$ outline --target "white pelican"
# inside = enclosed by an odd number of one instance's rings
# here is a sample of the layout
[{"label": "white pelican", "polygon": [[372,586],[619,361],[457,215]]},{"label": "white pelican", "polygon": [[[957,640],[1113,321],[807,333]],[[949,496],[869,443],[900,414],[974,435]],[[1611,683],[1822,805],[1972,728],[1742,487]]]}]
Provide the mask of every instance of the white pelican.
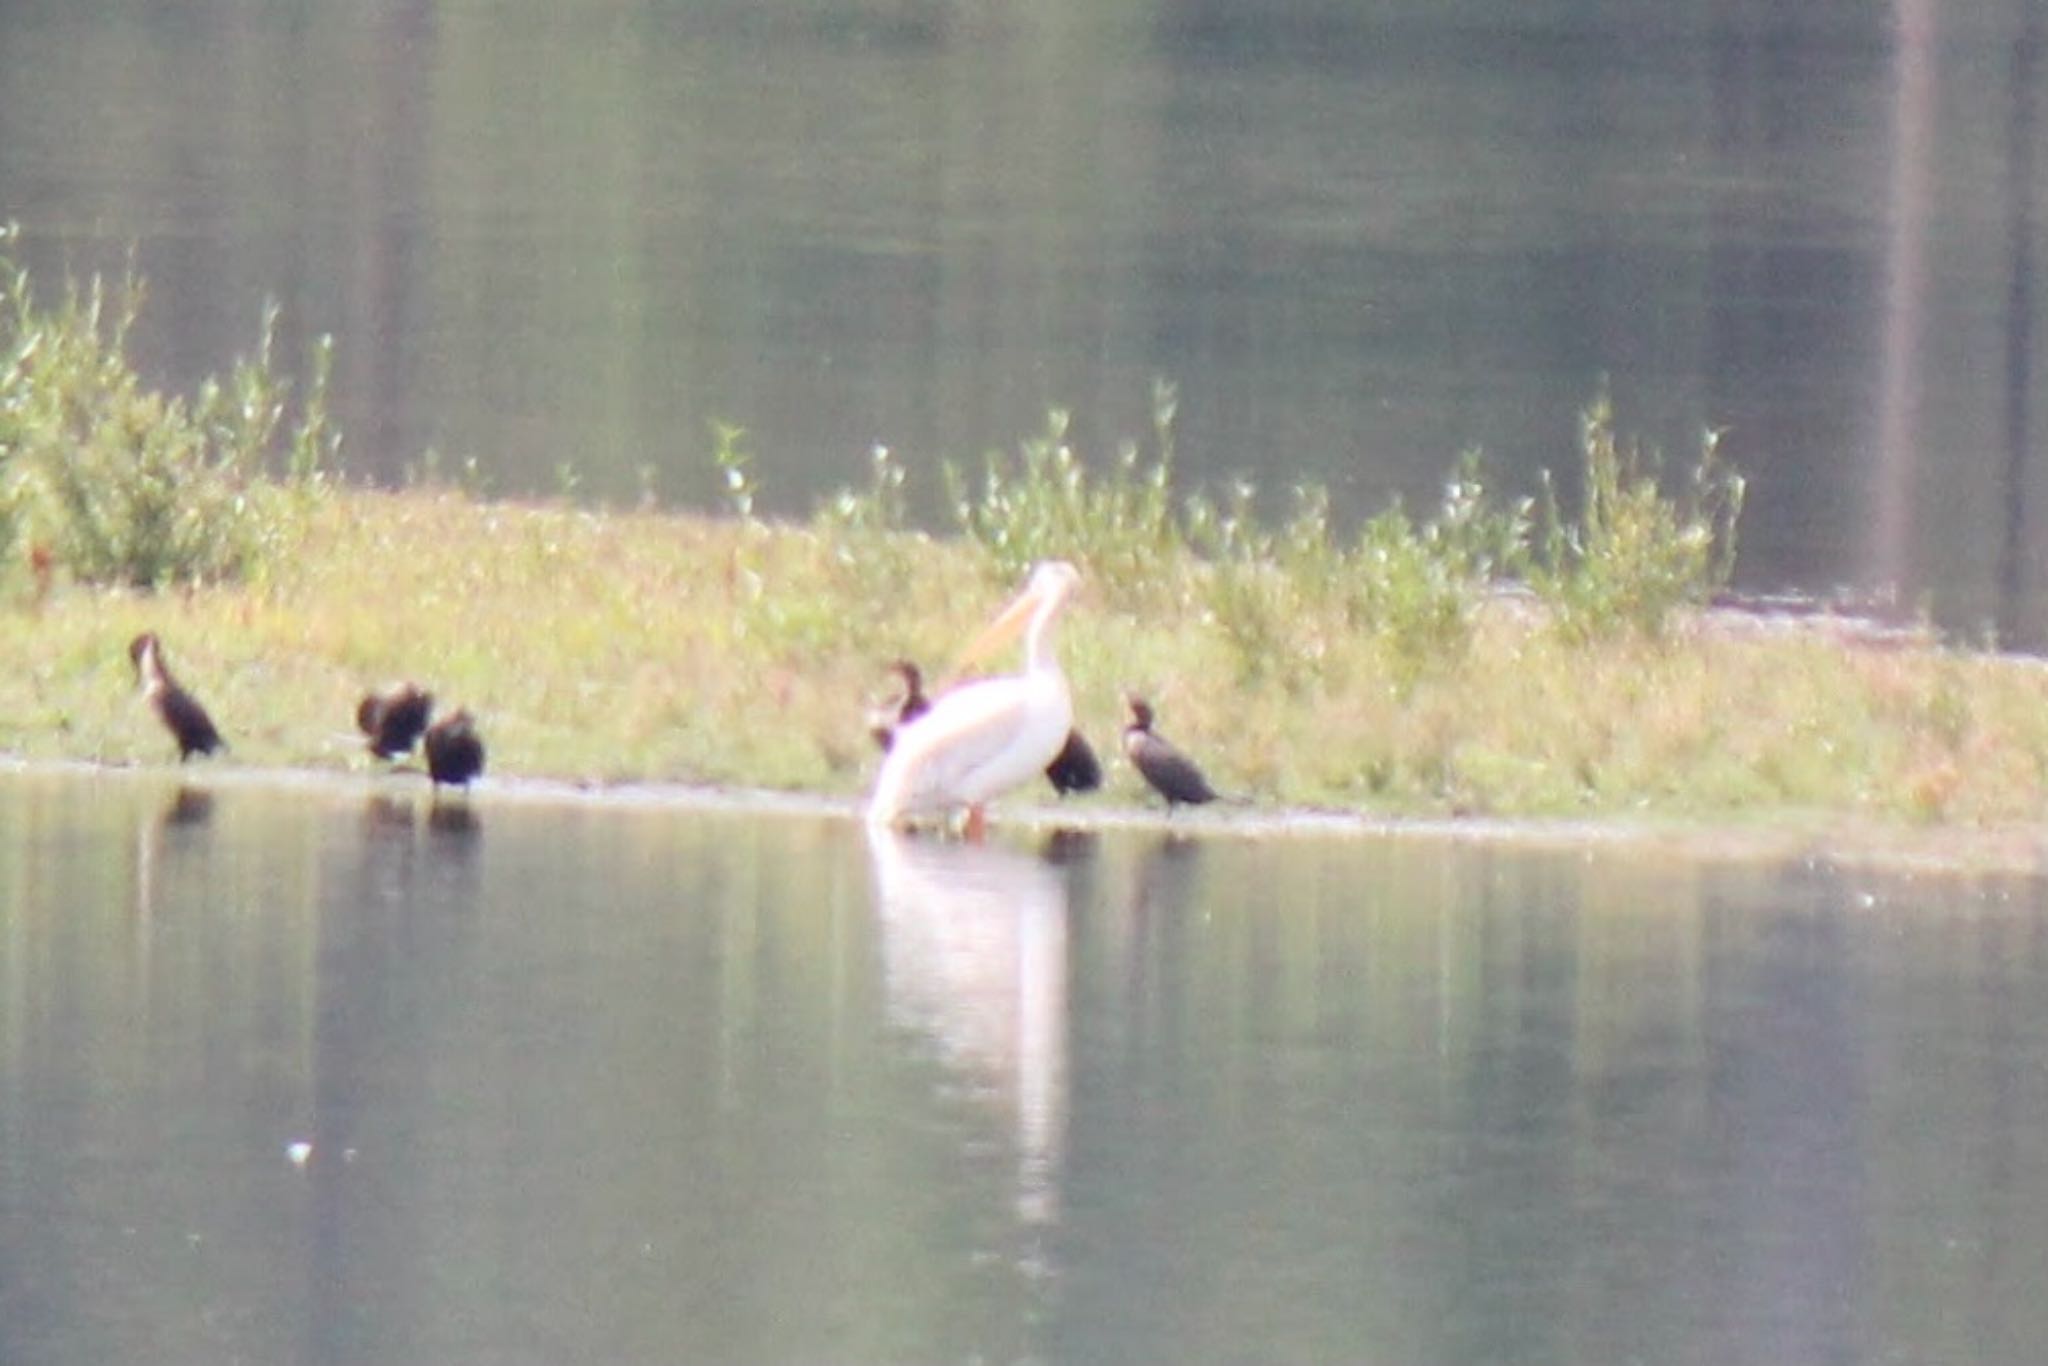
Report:
[{"label": "white pelican", "polygon": [[878,776],[866,813],[870,824],[887,825],[908,817],[966,807],[968,838],[979,838],[984,828],[984,803],[1044,771],[1065,743],[1073,722],[1069,688],[1052,649],[1052,631],[1058,616],[1080,584],[1079,574],[1068,562],[1048,561],[1036,566],[1023,593],[966,649],[964,664],[1026,629],[1026,663],[1022,673],[975,680],[936,697],[929,711],[899,729]]}]

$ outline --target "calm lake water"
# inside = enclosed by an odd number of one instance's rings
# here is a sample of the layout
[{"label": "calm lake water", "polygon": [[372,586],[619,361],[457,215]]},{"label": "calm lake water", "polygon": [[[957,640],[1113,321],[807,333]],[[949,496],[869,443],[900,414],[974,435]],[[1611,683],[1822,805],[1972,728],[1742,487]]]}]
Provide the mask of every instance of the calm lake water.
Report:
[{"label": "calm lake water", "polygon": [[1905,880],[1795,865],[1680,863],[1642,851],[1524,851],[1443,841],[1184,838],[1132,831],[1045,839],[1013,830],[984,849],[870,839],[854,820],[481,798],[436,806],[398,784],[0,775],[0,1361],[35,1363],[1084,1362],[2035,1362],[2048,1321],[2048,908],[2041,880]]},{"label": "calm lake water", "polygon": [[1084,453],[1147,434],[1153,377],[1180,383],[1179,472],[1190,489],[1249,474],[1274,496],[1298,480],[1326,481],[1343,516],[1370,515],[1396,496],[1426,508],[1461,449],[1485,448],[1507,493],[1535,492],[1540,467],[1574,468],[1577,410],[1609,375],[1624,427],[1683,460],[1709,425],[1753,482],[1739,575],[1750,588],[1893,584],[1957,626],[1996,621],[2019,643],[2048,640],[2048,563],[2035,530],[2048,442],[2042,104],[2048,0],[1823,3],[1410,0],[1052,0],[1020,6],[945,0],[380,0],[324,5],[222,0],[16,0],[0,10],[0,214],[23,222],[23,255],[52,289],[62,269],[118,269],[131,244],[152,293],[134,342],[148,372],[187,387],[251,346],[264,297],[284,304],[281,357],[296,364],[313,333],[337,333],[337,400],[354,472],[394,480],[434,447],[446,473],[474,455],[490,488],[597,496],[715,503],[709,422],[747,426],[765,509],[796,513],[865,476],[872,444],[899,452],[926,518],[944,524],[938,469],[1039,432],[1047,405],[1070,407]]}]

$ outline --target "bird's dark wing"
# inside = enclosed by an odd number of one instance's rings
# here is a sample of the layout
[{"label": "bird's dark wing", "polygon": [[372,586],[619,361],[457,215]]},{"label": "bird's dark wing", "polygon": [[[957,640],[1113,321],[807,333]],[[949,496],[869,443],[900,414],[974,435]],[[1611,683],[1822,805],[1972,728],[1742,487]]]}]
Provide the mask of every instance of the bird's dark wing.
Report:
[{"label": "bird's dark wing", "polygon": [[1045,771],[1047,779],[1059,794],[1094,791],[1101,786],[1103,775],[1101,765],[1093,749],[1077,730],[1070,730],[1064,746]]},{"label": "bird's dark wing", "polygon": [[224,744],[209,716],[199,702],[181,688],[171,687],[160,694],[158,701],[161,717],[180,745],[181,757],[193,753],[210,754]]},{"label": "bird's dark wing", "polygon": [[1131,746],[1130,758],[1141,774],[1169,803],[1200,804],[1215,800],[1217,795],[1197,766],[1169,742],[1156,735],[1146,733]]}]

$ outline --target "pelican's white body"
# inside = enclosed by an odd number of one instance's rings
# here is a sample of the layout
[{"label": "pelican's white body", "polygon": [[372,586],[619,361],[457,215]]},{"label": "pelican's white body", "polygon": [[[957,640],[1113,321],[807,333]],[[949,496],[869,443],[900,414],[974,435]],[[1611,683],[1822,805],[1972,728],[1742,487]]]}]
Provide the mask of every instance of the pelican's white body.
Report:
[{"label": "pelican's white body", "polygon": [[870,798],[867,815],[871,823],[888,824],[907,817],[943,813],[963,806],[972,812],[986,802],[1039,775],[1060,751],[1074,722],[1071,695],[1050,643],[1054,620],[1080,581],[1076,570],[1062,562],[1040,564],[1025,592],[990,630],[997,633],[1029,613],[1026,666],[1022,673],[979,680],[948,691],[934,700],[931,710],[897,731]]},{"label": "pelican's white body", "polygon": [[979,805],[1039,775],[1060,751],[1072,726],[1072,705],[1065,678],[1055,669],[1029,669],[1021,675],[985,679],[956,688],[935,701],[932,710],[898,731],[882,768],[869,805],[869,820],[879,823]]}]

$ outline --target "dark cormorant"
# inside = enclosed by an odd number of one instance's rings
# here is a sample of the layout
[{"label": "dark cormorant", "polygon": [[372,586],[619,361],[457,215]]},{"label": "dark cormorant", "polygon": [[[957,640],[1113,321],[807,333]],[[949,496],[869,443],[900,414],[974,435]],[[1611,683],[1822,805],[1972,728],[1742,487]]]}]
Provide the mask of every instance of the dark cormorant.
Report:
[{"label": "dark cormorant", "polygon": [[483,772],[486,749],[476,732],[471,714],[465,709],[459,709],[429,726],[424,733],[423,746],[430,777],[436,787],[444,783],[465,787]]},{"label": "dark cormorant", "polygon": [[1123,732],[1124,753],[1153,789],[1165,798],[1170,812],[1175,804],[1201,804],[1216,800],[1218,796],[1194,762],[1168,741],[1153,731],[1154,710],[1144,699],[1133,696],[1126,699],[1133,719]]},{"label": "dark cormorant", "polygon": [[431,714],[433,697],[413,683],[405,681],[385,691],[364,694],[356,711],[357,726],[368,738],[368,748],[374,756],[384,759],[394,759],[411,751],[427,727]]},{"label": "dark cormorant", "polygon": [[1093,749],[1077,730],[1070,730],[1064,745],[1044,773],[1057,794],[1064,796],[1070,793],[1094,791],[1100,787],[1103,779],[1102,767]]},{"label": "dark cormorant", "polygon": [[892,746],[897,729],[927,712],[931,704],[923,691],[921,670],[908,659],[899,659],[889,664],[889,671],[903,679],[904,691],[901,700],[870,712],[869,725],[871,735],[879,747],[886,752]]},{"label": "dark cormorant", "polygon": [[133,638],[129,652],[145,697],[178,744],[181,764],[194,753],[209,754],[226,746],[205,710],[196,699],[176,682],[163,662],[161,642],[154,632],[146,632]]}]

